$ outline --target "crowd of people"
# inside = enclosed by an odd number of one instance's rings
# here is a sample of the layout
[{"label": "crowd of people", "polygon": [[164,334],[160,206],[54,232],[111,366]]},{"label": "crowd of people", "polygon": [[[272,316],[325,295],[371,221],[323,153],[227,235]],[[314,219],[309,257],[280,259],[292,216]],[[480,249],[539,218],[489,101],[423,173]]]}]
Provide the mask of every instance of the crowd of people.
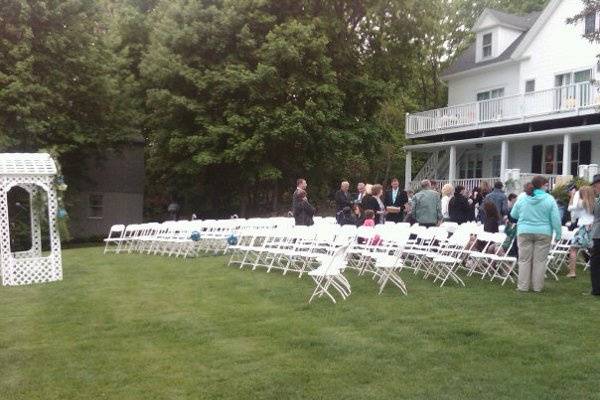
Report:
[{"label": "crowd of people", "polygon": [[[522,194],[505,194],[503,182],[497,181],[492,187],[484,181],[481,186],[469,191],[464,186],[447,184],[438,189],[428,180],[423,180],[418,191],[400,189],[399,180],[395,178],[391,180],[389,189],[385,190],[381,184],[357,183],[356,193],[350,193],[350,182],[342,181],[339,190],[335,193],[336,219],[340,225],[374,226],[387,221],[417,223],[422,226],[433,227],[445,221],[460,223],[476,221],[482,224],[485,232],[497,233],[503,225],[507,238],[501,249],[492,249],[498,253],[507,251],[518,258],[518,290],[539,292],[543,289],[547,258],[550,251],[553,237],[557,240],[561,239],[563,217],[554,198],[548,191],[548,180],[542,176],[537,176],[524,185]],[[568,277],[575,278],[578,253],[582,253],[590,266],[593,295],[600,296],[600,197],[600,175],[595,175],[591,186],[576,188],[574,184],[567,188],[570,200],[567,209],[570,219],[567,225],[572,229],[577,229],[570,251]],[[292,206],[296,225],[312,225],[316,209],[308,201],[306,179],[298,179]]]}]

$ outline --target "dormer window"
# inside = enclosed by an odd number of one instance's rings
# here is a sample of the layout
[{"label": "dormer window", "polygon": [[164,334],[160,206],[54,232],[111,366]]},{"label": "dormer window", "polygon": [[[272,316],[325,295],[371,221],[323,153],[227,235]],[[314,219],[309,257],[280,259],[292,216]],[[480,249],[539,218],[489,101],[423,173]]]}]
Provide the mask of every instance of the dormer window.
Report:
[{"label": "dormer window", "polygon": [[488,33],[483,35],[482,40],[482,58],[488,58],[492,56],[492,33]]},{"label": "dormer window", "polygon": [[594,33],[596,30],[596,14],[597,13],[593,12],[588,14],[585,17],[585,34],[588,35]]}]

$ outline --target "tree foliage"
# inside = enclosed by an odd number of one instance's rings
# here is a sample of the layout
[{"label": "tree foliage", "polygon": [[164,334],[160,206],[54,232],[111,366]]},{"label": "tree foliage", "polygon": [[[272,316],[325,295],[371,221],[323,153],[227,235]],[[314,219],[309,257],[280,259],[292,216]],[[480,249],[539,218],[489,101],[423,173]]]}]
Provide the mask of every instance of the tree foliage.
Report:
[{"label": "tree foliage", "polygon": [[203,0],[0,0],[0,150],[31,150],[53,146],[61,151],[65,170],[76,175],[77,159],[125,143],[139,133],[146,138],[149,203],[163,207],[169,196],[177,198],[190,211],[219,216],[241,211],[247,214],[288,208],[288,194],[298,176],[309,179],[311,199],[324,199],[341,179],[383,181],[403,172],[404,121],[406,112],[445,105],[447,91],[440,79],[441,70],[473,39],[468,29],[486,6],[521,13],[542,9],[544,0]]},{"label": "tree foliage", "polygon": [[[596,15],[600,12],[600,0],[583,0],[583,7],[581,11],[572,17],[567,19],[567,23],[574,24],[585,20],[586,16],[591,14]],[[600,33],[598,29],[595,29],[588,33],[584,33],[583,37],[587,39],[592,42],[600,43]]]}]

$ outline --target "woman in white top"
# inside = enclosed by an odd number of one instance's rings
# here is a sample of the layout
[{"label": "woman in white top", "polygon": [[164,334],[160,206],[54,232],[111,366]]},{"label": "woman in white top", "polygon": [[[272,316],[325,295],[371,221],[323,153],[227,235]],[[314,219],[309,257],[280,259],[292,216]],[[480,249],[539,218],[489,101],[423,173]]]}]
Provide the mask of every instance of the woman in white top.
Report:
[{"label": "woman in white top", "polygon": [[593,211],[595,203],[595,195],[592,186],[582,186],[577,193],[574,194],[572,201],[568,208],[572,215],[576,215],[578,229],[573,239],[572,245],[569,256],[569,272],[566,277],[576,278],[576,262],[579,249],[585,249],[589,248],[591,243],[590,234],[590,230],[594,220]]},{"label": "woman in white top", "polygon": [[450,217],[449,212],[449,203],[451,198],[452,198],[454,191],[454,187],[450,184],[445,184],[442,188],[441,193],[442,191],[441,204],[441,208],[443,220],[445,221],[449,220]]}]

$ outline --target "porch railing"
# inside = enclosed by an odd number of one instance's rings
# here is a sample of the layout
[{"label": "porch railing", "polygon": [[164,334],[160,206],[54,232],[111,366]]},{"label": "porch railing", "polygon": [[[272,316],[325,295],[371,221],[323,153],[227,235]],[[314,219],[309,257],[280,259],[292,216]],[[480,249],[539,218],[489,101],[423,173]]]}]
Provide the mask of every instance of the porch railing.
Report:
[{"label": "porch railing", "polygon": [[584,82],[549,89],[458,105],[406,115],[406,137],[412,137],[427,133],[443,132],[443,130],[462,127],[475,127],[482,124],[522,119],[564,112],[571,112],[600,106],[600,96],[597,85],[590,82]]},{"label": "porch railing", "polygon": [[[474,190],[472,189],[479,188],[485,181],[492,189],[495,182],[500,181],[504,181],[499,177],[488,177],[484,178],[454,179],[451,184],[455,187],[460,185],[465,187],[470,192]],[[527,173],[520,173],[520,182],[516,184],[519,186],[506,189],[507,194],[511,192],[519,193],[523,190],[522,185],[531,180],[534,176],[541,175],[547,178],[549,183],[549,189],[552,190],[556,183],[557,175],[550,175]],[[435,186],[439,191],[446,184],[450,182],[449,180],[435,180]],[[415,191],[419,189],[420,181],[411,181],[411,188]]]}]

